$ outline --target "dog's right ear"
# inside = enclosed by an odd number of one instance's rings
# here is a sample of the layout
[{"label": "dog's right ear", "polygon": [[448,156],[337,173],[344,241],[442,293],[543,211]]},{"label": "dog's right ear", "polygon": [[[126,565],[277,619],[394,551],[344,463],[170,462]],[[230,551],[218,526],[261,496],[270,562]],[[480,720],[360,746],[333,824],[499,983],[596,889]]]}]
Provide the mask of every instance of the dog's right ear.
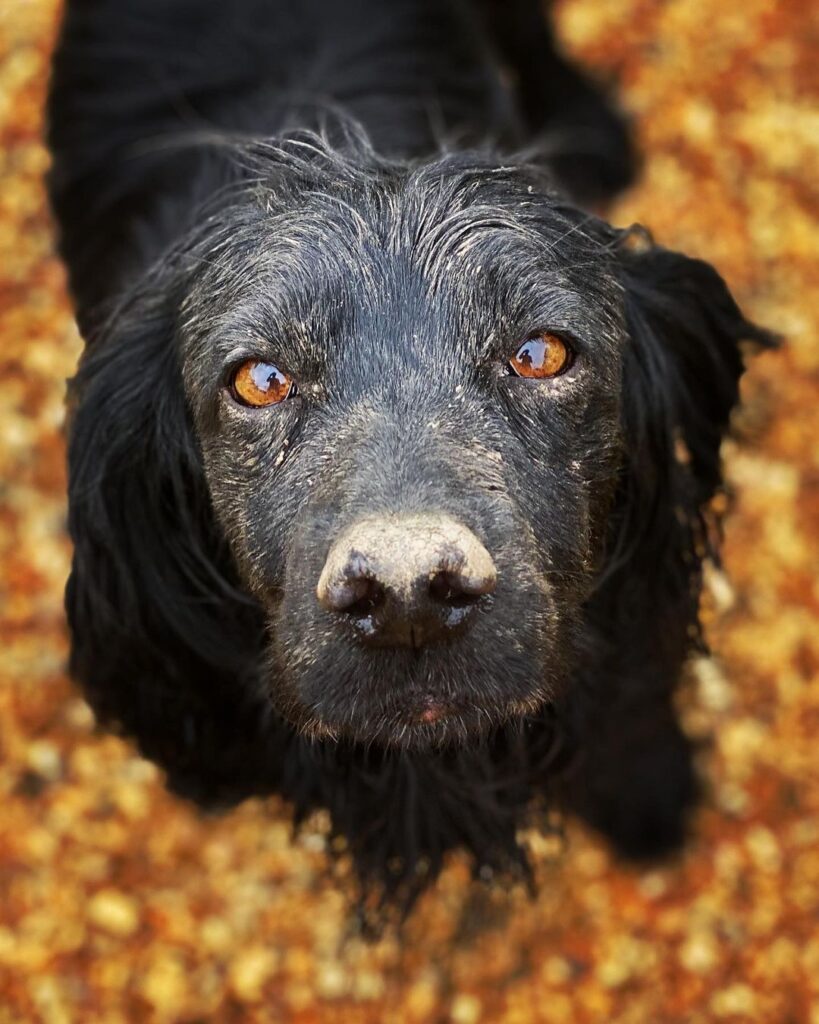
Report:
[{"label": "dog's right ear", "polygon": [[116,722],[137,739],[143,751],[173,773],[185,772],[185,761],[191,761],[191,777],[208,774],[192,764],[203,758],[217,762],[223,755],[213,729],[225,731],[242,703],[241,681],[251,673],[259,647],[258,611],[234,584],[231,558],[213,517],[182,384],[175,340],[176,312],[182,297],[181,274],[166,266],[144,280],[107,321],[94,331],[69,391],[69,528],[75,552],[65,597],[72,639],[71,668],[101,719]]}]

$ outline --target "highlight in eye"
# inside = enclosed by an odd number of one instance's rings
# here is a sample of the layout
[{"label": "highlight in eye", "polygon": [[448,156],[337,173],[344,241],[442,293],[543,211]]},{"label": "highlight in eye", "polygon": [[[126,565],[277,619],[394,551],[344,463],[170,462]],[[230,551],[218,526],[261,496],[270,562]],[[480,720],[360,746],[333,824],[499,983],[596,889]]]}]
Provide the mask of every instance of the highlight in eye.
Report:
[{"label": "highlight in eye", "polygon": [[251,359],[244,362],[233,372],[230,383],[231,391],[237,401],[247,406],[257,408],[275,405],[297,394],[296,382],[290,376],[271,363]]},{"label": "highlight in eye", "polygon": [[534,334],[520,346],[508,363],[510,371],[518,377],[533,379],[546,379],[555,377],[564,372],[571,366],[574,356],[572,349],[566,341],[557,335],[547,332]]}]

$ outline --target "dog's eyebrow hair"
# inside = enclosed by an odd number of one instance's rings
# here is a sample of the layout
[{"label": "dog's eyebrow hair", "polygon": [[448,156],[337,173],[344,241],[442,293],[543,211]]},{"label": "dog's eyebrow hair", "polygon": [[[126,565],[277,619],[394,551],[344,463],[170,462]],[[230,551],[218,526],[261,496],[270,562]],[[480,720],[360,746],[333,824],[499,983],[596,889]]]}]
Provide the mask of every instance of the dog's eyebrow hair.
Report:
[{"label": "dog's eyebrow hair", "polygon": [[377,235],[372,225],[367,222],[358,210],[352,204],[341,197],[324,190],[314,189],[305,193],[305,195],[317,198],[324,202],[335,204],[349,214],[357,229],[359,238],[362,244],[367,240],[375,240]]},{"label": "dog's eyebrow hair", "polygon": [[182,261],[198,264],[220,270],[230,274],[231,268],[229,263],[207,258],[191,251],[184,253]]},{"label": "dog's eyebrow hair", "polygon": [[[434,291],[440,288],[450,270],[448,259],[465,257],[490,239],[495,233],[504,232],[532,245],[539,243],[537,233],[527,225],[514,218],[510,213],[488,205],[482,205],[453,211],[427,233],[417,232],[409,255]],[[400,245],[400,240],[395,229],[391,244],[397,249]]]},{"label": "dog's eyebrow hair", "polygon": [[573,234],[578,232],[588,239],[593,240],[592,236],[584,229],[591,223],[594,223],[595,219],[593,215],[588,215],[574,224],[570,225],[563,235],[549,243],[549,250],[553,251],[568,238]]}]

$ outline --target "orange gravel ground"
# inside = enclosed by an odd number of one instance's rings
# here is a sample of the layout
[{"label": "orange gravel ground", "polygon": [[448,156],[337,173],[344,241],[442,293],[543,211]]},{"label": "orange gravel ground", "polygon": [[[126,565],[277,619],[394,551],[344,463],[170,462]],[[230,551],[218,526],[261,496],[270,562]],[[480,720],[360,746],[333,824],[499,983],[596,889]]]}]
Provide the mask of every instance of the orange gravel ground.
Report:
[{"label": "orange gravel ground", "polygon": [[758,358],[746,380],[741,442],[725,450],[736,503],[728,528],[725,573],[709,575],[708,629],[719,658],[694,665],[683,703],[687,727],[703,740],[702,769],[711,791],[690,847],[678,863],[640,874],[616,864],[595,838],[571,824],[566,851],[536,835],[528,836],[540,886],[537,898],[470,883],[468,863],[456,855],[402,932],[368,945],[355,931],[347,863],[329,871],[322,815],[293,839],[286,806],[252,801],[226,817],[207,819],[165,793],[158,772],[117,738],[95,733],[91,714],[64,677],[66,645],[60,597],[70,555],[63,531],[65,477],[60,430],[64,384],[80,351],[44,205],[41,110],[56,0],[2,0],[0,7],[0,525],[0,1023],[259,1021],[661,1024],[728,1022],[819,1024],[819,642],[816,538],[819,533],[819,236],[816,186],[819,167],[819,24],[808,0],[564,0],[558,15],[566,45],[605,74],[619,77],[624,102],[637,119],[646,165],[643,182],[612,211],[614,222],[647,221],[662,241],[715,261],[753,316],[787,335],[786,350]]}]

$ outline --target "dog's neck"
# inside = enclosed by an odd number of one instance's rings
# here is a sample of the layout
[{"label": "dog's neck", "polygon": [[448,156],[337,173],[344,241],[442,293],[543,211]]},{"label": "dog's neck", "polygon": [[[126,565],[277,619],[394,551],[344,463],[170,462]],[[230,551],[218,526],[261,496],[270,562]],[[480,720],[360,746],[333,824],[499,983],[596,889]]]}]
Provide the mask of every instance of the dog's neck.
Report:
[{"label": "dog's neck", "polygon": [[[109,36],[104,22],[73,11],[56,69],[83,66],[85,48],[96,46],[104,57],[96,66],[107,75],[104,89],[56,90],[50,114],[52,150],[60,154],[52,173],[51,194],[62,226],[61,247],[68,264],[80,322],[85,331],[118,296],[124,284],[137,278],[188,230],[204,200],[221,190],[233,173],[217,154],[225,137],[273,138],[290,129],[323,129],[351,118],[361,124],[378,152],[396,158],[421,158],[442,150],[490,141],[516,146],[525,142],[514,100],[478,10],[460,0],[352,0],[334,5],[321,0],[247,1],[240,10],[213,0],[203,0],[196,25],[185,24],[186,49],[179,49],[172,4],[133,24],[137,39]],[[145,46],[144,66],[117,56]],[[94,122],[97,132],[90,141],[75,126]],[[84,174],[76,189],[72,178],[80,164]]]},{"label": "dog's neck", "polygon": [[[496,54],[492,51],[476,10],[455,0],[403,0],[387,5],[366,0],[353,0],[324,13],[305,66],[307,77],[302,80],[299,72],[291,83],[293,93],[330,102],[363,125],[378,152],[395,157],[422,157],[439,152],[443,144],[474,145],[488,140],[520,144],[522,131],[510,89],[504,81]],[[299,127],[305,127],[305,109],[300,107],[295,120]]]}]

